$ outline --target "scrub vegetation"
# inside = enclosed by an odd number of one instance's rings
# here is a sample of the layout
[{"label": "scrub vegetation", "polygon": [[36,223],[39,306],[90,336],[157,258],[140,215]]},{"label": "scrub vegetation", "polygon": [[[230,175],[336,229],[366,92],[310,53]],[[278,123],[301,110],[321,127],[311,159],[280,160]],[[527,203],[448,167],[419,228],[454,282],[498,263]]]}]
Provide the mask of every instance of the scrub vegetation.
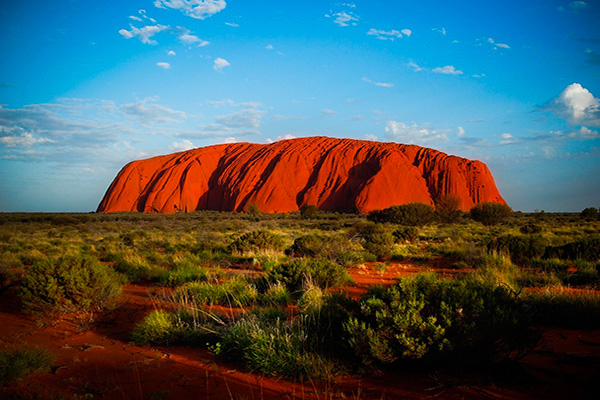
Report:
[{"label": "scrub vegetation", "polygon": [[[0,214],[0,290],[18,290],[23,309],[36,315],[47,313],[100,313],[117,305],[122,284],[137,283],[153,288],[156,309],[141,317],[130,338],[137,344],[198,346],[210,349],[218,358],[238,363],[255,372],[286,378],[306,378],[329,381],[339,376],[400,368],[453,368],[517,360],[535,347],[543,327],[600,328],[600,223],[597,212],[585,211],[580,214],[514,213],[505,206],[482,204],[467,213],[461,213],[455,200],[450,197],[434,207],[415,203],[373,212],[367,216],[321,212],[314,207],[304,207],[301,212],[282,214],[199,212],[168,215],[125,213],[103,214]],[[395,262],[417,267],[423,272],[397,279],[393,285],[371,287],[351,296],[348,290],[354,283],[350,272],[372,264],[382,273]],[[47,365],[47,357],[34,355],[44,361],[24,367],[25,371]],[[441,276],[434,264],[456,272]],[[4,381],[20,374],[6,371]],[[8,360],[19,355],[1,353]]]}]

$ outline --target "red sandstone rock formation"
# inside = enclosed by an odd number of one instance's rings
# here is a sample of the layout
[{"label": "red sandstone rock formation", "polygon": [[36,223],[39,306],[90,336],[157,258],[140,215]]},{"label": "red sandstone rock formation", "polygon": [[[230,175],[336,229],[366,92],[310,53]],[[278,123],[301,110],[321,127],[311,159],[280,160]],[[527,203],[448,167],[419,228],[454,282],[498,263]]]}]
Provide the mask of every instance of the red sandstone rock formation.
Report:
[{"label": "red sandstone rock formation", "polygon": [[435,150],[414,145],[319,137],[281,140],[271,144],[240,143],[217,145],[131,162],[122,169],[110,186],[98,208],[99,212],[133,211],[170,213],[200,210],[242,211],[254,202],[262,212],[285,212],[294,211],[305,205],[317,205],[320,210],[365,212],[411,202],[433,204],[441,195],[452,194],[460,198],[462,210],[468,210],[475,204],[486,201],[505,203],[498,191],[490,172],[484,163],[448,155]]}]

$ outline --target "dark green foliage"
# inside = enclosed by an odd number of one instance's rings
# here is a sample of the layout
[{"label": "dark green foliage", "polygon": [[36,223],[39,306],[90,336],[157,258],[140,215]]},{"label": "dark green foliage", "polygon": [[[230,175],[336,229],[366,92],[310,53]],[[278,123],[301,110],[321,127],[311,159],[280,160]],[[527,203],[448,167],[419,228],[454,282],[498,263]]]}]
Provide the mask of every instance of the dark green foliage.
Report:
[{"label": "dark green foliage", "polygon": [[589,292],[577,291],[578,292],[562,289],[544,289],[526,293],[523,297],[522,301],[531,311],[532,323],[547,326],[566,328],[575,328],[596,329],[600,328],[600,297],[596,291],[587,291]]},{"label": "dark green foliage", "polygon": [[388,289],[377,287],[370,290],[361,300],[359,314],[349,319],[346,325],[350,345],[366,364],[374,362],[390,363],[399,359],[426,360],[442,360],[450,362],[494,362],[498,356],[508,356],[513,350],[522,350],[532,344],[527,319],[514,295],[505,288],[488,283],[471,280],[452,280],[440,279],[433,275],[421,275],[413,278],[403,279]]},{"label": "dark green foliage", "polygon": [[581,259],[588,261],[600,261],[600,237],[596,237],[592,238],[588,238],[561,246],[548,246],[544,254],[544,258],[553,258],[571,260]]},{"label": "dark green foliage", "polygon": [[300,215],[302,219],[312,219],[317,217],[319,213],[319,210],[317,206],[313,205],[305,205],[300,208]]},{"label": "dark green foliage", "polygon": [[294,260],[289,262],[276,264],[266,271],[263,277],[264,281],[270,284],[278,283],[282,283],[291,291],[298,291],[304,286],[305,282],[309,281],[318,287],[325,288],[338,286],[348,282],[350,278],[344,268],[338,264],[329,260],[304,258]]},{"label": "dark green foliage", "polygon": [[434,215],[434,208],[430,205],[422,203],[409,203],[402,205],[394,206],[381,210],[376,210],[371,212],[367,215],[368,220],[378,223],[390,223],[411,226],[420,226],[425,225],[433,221]]},{"label": "dark green foliage", "polygon": [[294,257],[310,257],[327,259],[347,266],[352,265],[359,261],[359,255],[354,250],[350,241],[345,236],[327,236],[315,234],[310,234],[296,238],[292,246],[286,250],[286,255]]},{"label": "dark green foliage", "polygon": [[395,242],[395,238],[394,237],[385,226],[370,221],[368,222],[361,222],[354,225],[353,226],[350,233],[353,237],[362,239],[362,244],[364,248],[368,253],[372,254],[379,260],[390,257],[392,254],[393,246]]},{"label": "dark green foliage", "polygon": [[224,282],[217,283],[199,282],[190,282],[183,285],[176,289],[174,293],[175,298],[189,300],[198,304],[219,305],[239,307],[254,304],[258,297],[258,293],[256,287],[246,280],[242,278],[237,277]]},{"label": "dark green foliage", "polygon": [[461,204],[461,200],[458,196],[450,194],[442,196],[436,201],[435,208],[435,215],[439,221],[446,223],[453,223],[458,221],[461,217],[463,213],[460,208]]},{"label": "dark green foliage", "polygon": [[256,230],[258,231],[249,232],[241,236],[229,245],[229,250],[232,252],[244,253],[249,252],[257,252],[263,250],[281,250],[284,245],[283,239],[280,236],[265,230]]},{"label": "dark green foliage", "polygon": [[593,207],[589,207],[581,211],[580,216],[581,218],[587,220],[585,221],[590,221],[599,219],[600,215],[599,209]]},{"label": "dark green foliage", "polygon": [[393,234],[396,243],[415,242],[419,237],[419,230],[417,227],[409,226],[403,226],[394,230]]},{"label": "dark green foliage", "polygon": [[509,206],[504,204],[488,202],[483,202],[474,206],[470,211],[470,215],[472,219],[481,223],[486,226],[492,226],[504,222],[512,212]]},{"label": "dark green foliage", "polygon": [[8,350],[0,351],[0,387],[19,380],[27,375],[37,371],[41,371],[49,369],[54,358],[52,354],[45,350],[34,348],[20,348],[13,350]]},{"label": "dark green foliage", "polygon": [[540,226],[531,223],[527,223],[519,228],[519,231],[523,234],[537,234],[541,233],[542,229]]},{"label": "dark green foliage", "polygon": [[26,309],[30,311],[45,311],[54,310],[58,311],[97,310],[101,309],[117,297],[120,293],[120,277],[109,267],[99,263],[97,259],[87,256],[64,256],[58,259],[50,259],[39,262],[28,268],[27,273],[22,280],[19,294]]},{"label": "dark green foliage", "polygon": [[491,241],[488,245],[488,251],[509,255],[512,262],[520,266],[530,266],[533,259],[539,258],[543,256],[548,242],[542,236],[538,235],[517,236],[515,235],[503,235]]}]

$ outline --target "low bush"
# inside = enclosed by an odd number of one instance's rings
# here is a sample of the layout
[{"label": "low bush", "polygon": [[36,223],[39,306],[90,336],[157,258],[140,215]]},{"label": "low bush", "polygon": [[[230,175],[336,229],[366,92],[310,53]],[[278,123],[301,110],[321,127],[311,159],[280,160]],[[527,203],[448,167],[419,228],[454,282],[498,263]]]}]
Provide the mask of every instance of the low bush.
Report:
[{"label": "low bush", "polygon": [[410,203],[402,205],[392,206],[382,210],[377,210],[370,212],[367,216],[368,220],[378,223],[390,223],[411,226],[421,226],[430,223],[434,217],[434,208],[430,205],[422,203]]},{"label": "low bush", "polygon": [[599,209],[593,207],[589,207],[581,211],[580,216],[581,218],[587,220],[585,221],[590,221],[599,219],[600,215]]},{"label": "low bush", "polygon": [[329,260],[317,259],[296,259],[289,262],[281,263],[275,265],[264,273],[263,280],[269,284],[282,283],[292,292],[301,290],[306,282],[308,281],[321,288],[325,288],[339,286],[350,282],[351,279],[344,268],[338,264]]},{"label": "low bush", "polygon": [[518,235],[503,235],[491,241],[488,245],[488,251],[506,255],[508,255],[513,263],[522,266],[528,266],[532,265],[532,260],[543,256],[545,252],[548,243],[542,236],[538,235],[516,236]]},{"label": "low bush", "polygon": [[412,278],[402,279],[395,285],[387,289],[376,287],[363,296],[360,305],[360,313],[347,321],[346,328],[350,345],[365,363],[391,363],[401,359],[422,360],[486,362],[496,361],[500,356],[507,356],[516,350],[524,350],[534,342],[528,327],[528,321],[514,294],[504,288],[485,281],[441,279],[434,275],[420,275]]},{"label": "low bush", "polygon": [[300,215],[302,219],[311,219],[316,218],[319,214],[319,210],[317,206],[313,205],[305,205],[300,208]]},{"label": "low bush", "polygon": [[196,304],[209,305],[218,305],[240,307],[250,305],[256,302],[258,298],[258,292],[255,286],[243,278],[237,277],[227,281],[218,283],[198,282],[189,282],[177,288],[174,293],[174,298],[195,302]]},{"label": "low bush", "polygon": [[3,386],[19,380],[29,374],[39,371],[48,370],[54,358],[52,354],[45,350],[37,348],[19,348],[14,350],[6,350],[0,351],[0,388]]},{"label": "low bush", "polygon": [[412,243],[418,240],[419,236],[419,228],[412,226],[403,226],[394,230],[392,234],[393,234],[396,243],[403,243],[407,242]]},{"label": "low bush", "polygon": [[470,211],[470,215],[472,219],[481,223],[486,226],[496,225],[505,221],[511,213],[512,211],[508,205],[490,202],[483,202],[474,206]]},{"label": "low bush", "polygon": [[542,229],[539,225],[537,225],[530,223],[526,223],[528,224],[522,225],[519,229],[519,231],[523,234],[537,234],[541,233]]},{"label": "low bush", "polygon": [[100,310],[116,298],[120,293],[120,276],[109,267],[99,263],[97,259],[87,256],[64,256],[57,259],[50,259],[39,262],[28,268],[26,274],[21,282],[19,294],[26,310],[33,311],[47,311],[52,310],[59,311]]},{"label": "low bush", "polygon": [[547,259],[552,258],[572,260],[580,259],[588,261],[600,261],[600,237],[595,237],[593,238],[587,238],[560,246],[551,246],[547,247],[543,257]]},{"label": "low bush", "polygon": [[439,197],[435,204],[435,215],[438,220],[444,223],[455,223],[461,218],[463,213],[460,208],[461,204],[461,199],[455,195],[450,194]]},{"label": "low bush", "polygon": [[592,290],[585,291],[579,290],[575,291],[565,288],[557,287],[559,288],[547,288],[530,291],[525,292],[521,297],[522,302],[531,309],[532,322],[544,326],[548,326],[564,328],[574,328],[596,329],[600,328],[600,296],[596,291]]},{"label": "low bush", "polygon": [[232,252],[242,253],[255,252],[266,250],[282,250],[284,246],[284,242],[281,236],[275,234],[265,230],[257,230],[259,231],[254,231],[244,234],[230,244],[228,249]]},{"label": "low bush", "polygon": [[356,250],[356,246],[343,236],[328,236],[312,234],[296,237],[292,246],[285,251],[287,255],[293,257],[309,257],[326,259],[347,266],[354,265],[361,261],[360,255]]},{"label": "low bush", "polygon": [[305,318],[301,317],[291,320],[277,320],[262,319],[255,315],[248,315],[231,326],[224,335],[221,347],[223,354],[237,361],[241,361],[250,369],[259,371],[264,374],[283,377],[308,377],[326,380],[332,376],[337,368],[334,363],[311,348],[309,338],[311,334],[310,328]]}]

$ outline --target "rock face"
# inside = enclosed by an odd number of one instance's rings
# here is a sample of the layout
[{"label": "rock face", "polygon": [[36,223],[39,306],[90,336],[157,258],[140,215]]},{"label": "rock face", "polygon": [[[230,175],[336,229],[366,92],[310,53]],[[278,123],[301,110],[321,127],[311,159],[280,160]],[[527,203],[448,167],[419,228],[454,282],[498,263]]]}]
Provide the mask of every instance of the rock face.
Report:
[{"label": "rock face", "polygon": [[319,137],[312,137],[279,141],[271,144],[240,143],[217,145],[131,162],[122,169],[110,186],[98,208],[98,212],[132,211],[169,213],[199,210],[242,211],[254,202],[262,212],[287,212],[294,211],[305,205],[315,205],[322,210],[367,212],[405,203],[420,202],[433,205],[440,196],[451,194],[461,198],[461,209],[468,210],[477,203],[486,201],[506,204],[495,185],[492,175],[484,163],[448,155],[439,151],[414,145]]}]

